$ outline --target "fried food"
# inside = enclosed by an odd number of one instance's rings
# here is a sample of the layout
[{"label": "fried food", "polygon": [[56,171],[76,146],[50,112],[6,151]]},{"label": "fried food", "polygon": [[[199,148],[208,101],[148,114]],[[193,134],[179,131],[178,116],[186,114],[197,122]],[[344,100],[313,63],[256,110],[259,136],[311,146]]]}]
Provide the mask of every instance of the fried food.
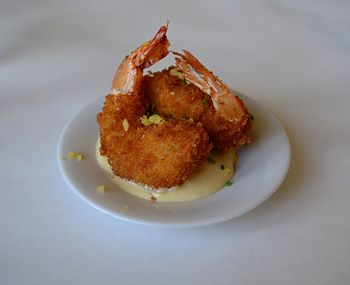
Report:
[{"label": "fried food", "polygon": [[[168,118],[181,119],[191,119],[195,122],[201,122],[205,130],[209,135],[211,141],[216,149],[223,151],[230,149],[237,149],[241,146],[252,141],[249,132],[252,126],[249,113],[246,110],[242,101],[239,97],[234,97],[234,110],[229,118],[216,109],[212,97],[193,84],[189,84],[184,73],[180,72],[178,68],[172,66],[167,69],[147,75],[143,76],[142,88],[146,98],[153,104],[155,112]],[[224,96],[235,96],[230,93]],[[231,120],[232,116],[236,120]]]},{"label": "fried food", "polygon": [[[100,127],[101,155],[106,156],[114,174],[123,178],[158,189],[181,185],[188,178],[206,161],[213,146],[219,150],[236,149],[250,141],[249,131],[251,127],[250,117],[241,99],[233,93],[219,78],[215,76],[187,50],[183,54],[172,52],[175,57],[176,67],[171,67],[163,71],[144,76],[142,71],[168,55],[167,22],[151,40],[144,43],[124,59],[119,66],[114,77],[110,94],[106,96],[102,110],[97,116],[97,121]],[[159,113],[150,117],[145,114],[155,112]]]},{"label": "fried food", "polygon": [[140,118],[146,113],[148,105],[141,90],[143,69],[150,66],[167,55],[169,43],[166,37],[167,26],[162,26],[154,38],[139,47],[123,60],[118,69],[113,80],[111,93],[107,95],[102,110],[97,116],[97,121],[100,127],[100,135],[101,143],[100,154],[106,156],[115,174],[121,177],[156,188],[177,186],[181,184],[201,165],[205,162],[212,147],[208,136],[201,123],[195,123],[183,120],[166,120],[154,125],[146,126],[141,123]]},{"label": "fried food", "polygon": [[[157,188],[164,187],[170,187],[182,184],[206,159],[211,149],[211,145],[207,134],[200,123],[191,123],[186,121],[176,120],[172,120],[146,127],[140,123],[138,114],[133,118],[132,109],[127,109],[122,101],[129,101],[128,95],[108,95],[102,111],[98,116],[98,121],[101,127],[100,135],[101,139],[101,154],[107,156],[114,173],[118,176]],[[128,132],[125,130],[122,124],[126,117],[129,124]]]}]

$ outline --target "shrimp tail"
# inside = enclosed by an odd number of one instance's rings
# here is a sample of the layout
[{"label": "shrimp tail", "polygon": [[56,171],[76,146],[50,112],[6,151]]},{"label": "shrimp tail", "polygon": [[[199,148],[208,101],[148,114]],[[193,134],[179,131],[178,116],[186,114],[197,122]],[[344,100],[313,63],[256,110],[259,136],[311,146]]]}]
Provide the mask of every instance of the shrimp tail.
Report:
[{"label": "shrimp tail", "polygon": [[165,25],[161,26],[159,30],[153,38],[145,42],[136,49],[132,51],[130,55],[126,56],[119,66],[115,74],[112,82],[111,93],[116,94],[131,94],[140,89],[142,79],[143,69],[151,66],[169,54],[168,48],[170,44],[167,38],[166,34],[169,22],[168,20]]},{"label": "shrimp tail", "polygon": [[193,54],[186,50],[182,50],[184,54],[172,51],[175,57],[176,65],[184,74],[184,78],[196,86],[211,97],[214,107],[218,112],[228,119],[238,121],[246,112],[243,103],[238,96],[234,95],[230,88],[204,66]]},{"label": "shrimp tail", "polygon": [[153,38],[147,42],[146,42],[134,51],[132,52],[131,56],[134,60],[136,66],[142,68],[146,68],[151,66],[169,54],[169,50],[168,49],[170,45],[166,35],[168,27],[170,21],[168,20],[165,25],[161,26],[159,30]]}]

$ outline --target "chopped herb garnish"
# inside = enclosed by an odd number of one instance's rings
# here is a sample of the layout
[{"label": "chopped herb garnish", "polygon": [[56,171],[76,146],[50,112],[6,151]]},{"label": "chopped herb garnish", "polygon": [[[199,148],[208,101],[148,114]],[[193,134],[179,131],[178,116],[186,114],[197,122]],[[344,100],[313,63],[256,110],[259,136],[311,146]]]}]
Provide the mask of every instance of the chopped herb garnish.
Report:
[{"label": "chopped herb garnish", "polygon": [[75,159],[79,161],[83,160],[84,158],[84,157],[81,153],[75,152],[69,152],[66,157],[62,158],[63,159],[69,158],[70,159]]},{"label": "chopped herb garnish", "polygon": [[226,169],[225,168],[225,167],[222,163],[220,166],[221,171],[222,170]]},{"label": "chopped herb garnish", "polygon": [[158,114],[154,114],[152,115],[147,119],[153,124],[158,124],[163,121],[162,120],[162,119]]},{"label": "chopped herb garnish", "polygon": [[215,159],[214,159],[210,157],[208,157],[207,160],[209,163],[214,164],[216,163]]},{"label": "chopped herb garnish", "polygon": [[178,72],[179,73],[177,68],[172,68],[174,69],[171,69],[169,73],[170,73],[170,75],[174,76],[178,76]]},{"label": "chopped herb garnish", "polygon": [[182,85],[186,85],[189,84],[184,77],[183,79],[182,77],[181,81]]},{"label": "chopped herb garnish", "polygon": [[105,193],[106,187],[104,185],[101,185],[97,186],[97,192],[101,193],[101,194]]},{"label": "chopped herb garnish", "polygon": [[176,76],[180,79],[184,79],[184,74],[175,67],[176,68],[171,69],[170,71],[170,75],[175,76]]},{"label": "chopped herb garnish", "polygon": [[228,181],[224,184],[229,187],[230,186],[234,183],[232,181]]},{"label": "chopped herb garnish", "polygon": [[127,120],[128,119],[124,119],[122,123],[123,129],[124,127],[125,132],[127,132],[129,128],[129,124]]},{"label": "chopped herb garnish", "polygon": [[145,126],[149,126],[153,124],[156,125],[162,122],[164,122],[163,121],[162,117],[157,114],[154,114],[150,116],[144,115],[141,117],[140,118],[140,122]]},{"label": "chopped herb garnish", "polygon": [[201,103],[204,105],[208,105],[208,103],[209,103],[207,98],[205,98],[201,100]]}]

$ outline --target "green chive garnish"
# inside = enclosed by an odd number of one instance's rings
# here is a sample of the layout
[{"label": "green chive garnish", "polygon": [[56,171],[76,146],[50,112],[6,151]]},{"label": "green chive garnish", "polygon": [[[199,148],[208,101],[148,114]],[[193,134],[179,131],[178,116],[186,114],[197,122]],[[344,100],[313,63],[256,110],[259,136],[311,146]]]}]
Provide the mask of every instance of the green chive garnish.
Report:
[{"label": "green chive garnish", "polygon": [[228,187],[232,185],[234,183],[231,181],[227,181],[226,183],[226,187],[227,185]]},{"label": "green chive garnish", "polygon": [[181,79],[182,85],[187,85],[188,83],[185,78],[183,78]]},{"label": "green chive garnish", "polygon": [[205,98],[201,100],[201,103],[204,105],[208,105],[208,100],[209,99]]},{"label": "green chive garnish", "polygon": [[207,160],[209,163],[213,164],[217,163],[216,162],[213,158],[209,157],[208,156]]},{"label": "green chive garnish", "polygon": [[225,168],[223,164],[221,164],[220,167],[221,170],[225,170],[223,169]]}]

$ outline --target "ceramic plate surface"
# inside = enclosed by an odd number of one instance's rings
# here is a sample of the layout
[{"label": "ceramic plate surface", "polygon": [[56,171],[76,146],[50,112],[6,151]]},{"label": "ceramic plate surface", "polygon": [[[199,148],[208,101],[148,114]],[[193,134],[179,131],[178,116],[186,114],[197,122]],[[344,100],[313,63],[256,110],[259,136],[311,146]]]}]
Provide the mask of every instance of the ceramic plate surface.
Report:
[{"label": "ceramic plate surface", "polygon": [[[290,163],[290,145],[285,130],[273,114],[251,99],[244,95],[240,95],[249,110],[254,115],[253,132],[253,143],[245,146],[238,152],[239,160],[237,164],[232,186],[226,187],[212,195],[195,201],[176,203],[156,203],[137,198],[125,192],[112,183],[100,168],[95,158],[95,148],[99,133],[95,115],[101,110],[104,98],[99,98],[88,105],[66,124],[59,141],[57,155],[60,170],[65,180],[70,187],[79,197],[92,206],[104,212],[120,219],[132,222],[157,226],[170,227],[189,227],[213,224],[237,217],[260,205],[276,191],[283,181],[288,171]],[[62,156],[71,151],[75,151],[84,154],[85,159],[81,161],[70,159],[62,160]],[[104,194],[98,193],[96,187],[102,184],[108,189]]]}]

